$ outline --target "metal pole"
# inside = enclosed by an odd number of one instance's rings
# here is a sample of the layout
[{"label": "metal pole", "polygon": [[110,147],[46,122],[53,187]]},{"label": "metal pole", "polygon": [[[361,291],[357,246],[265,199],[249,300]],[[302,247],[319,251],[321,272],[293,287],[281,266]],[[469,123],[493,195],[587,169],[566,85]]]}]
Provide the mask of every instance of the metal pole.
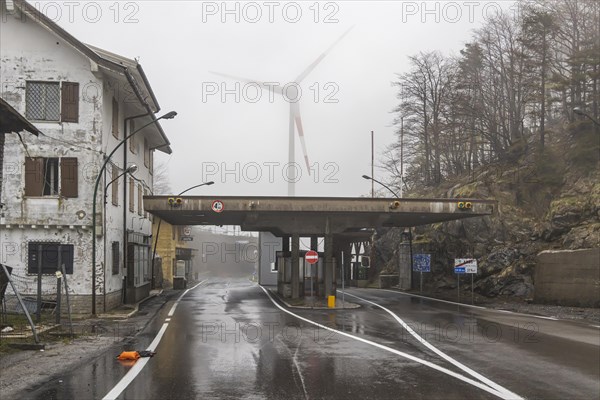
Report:
[{"label": "metal pole", "polygon": [[42,293],[42,250],[43,246],[40,244],[38,247],[38,272],[37,279],[38,277],[37,288],[37,302],[36,319],[38,323],[41,322],[41,317],[42,297],[41,299]]},{"label": "metal pole", "polygon": [[[371,131],[371,177],[375,178],[374,177],[374,131]],[[372,198],[374,198],[374,183],[372,179],[372,191],[371,189]]]},{"label": "metal pole", "polygon": [[472,305],[474,305],[474,286],[473,288],[474,283],[474,279],[473,275],[475,274],[471,274],[471,281],[472,297]]},{"label": "metal pole", "polygon": [[420,274],[420,291],[422,294],[423,290],[423,272],[421,269]]},{"label": "metal pole", "polygon": [[62,284],[61,275],[60,275],[57,270],[57,284],[56,289],[57,287],[56,308],[56,321],[55,319],[56,324],[60,324],[61,322],[61,304]]},{"label": "metal pole", "polygon": [[65,268],[64,264],[61,264],[61,271],[63,275],[67,306],[67,310],[69,322],[70,330],[70,335],[73,339],[74,334],[73,331],[73,327],[71,313],[70,301],[68,287],[67,277]]},{"label": "metal pole", "polygon": [[457,274],[457,303],[460,303],[460,282],[459,277],[460,279],[460,275],[458,272]]},{"label": "metal pole", "polygon": [[341,264],[342,270],[342,308],[345,308],[345,277],[344,258],[344,251],[342,251],[341,254],[341,260],[342,266]]},{"label": "metal pole", "polygon": [[32,333],[34,337],[35,342],[39,344],[39,339],[37,335],[36,329],[28,310],[25,305],[9,274],[8,270],[4,264],[0,264],[2,267],[7,278],[14,292],[21,307],[24,312],[32,330]]},{"label": "metal pole", "polygon": [[400,143],[400,193],[400,197],[403,197],[403,145],[403,117],[401,117],[401,122]]}]

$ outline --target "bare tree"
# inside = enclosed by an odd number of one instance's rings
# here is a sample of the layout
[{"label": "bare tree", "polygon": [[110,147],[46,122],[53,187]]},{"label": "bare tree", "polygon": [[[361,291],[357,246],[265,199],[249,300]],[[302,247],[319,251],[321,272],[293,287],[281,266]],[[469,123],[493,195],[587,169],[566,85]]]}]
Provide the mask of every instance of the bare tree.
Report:
[{"label": "bare tree", "polygon": [[154,181],[153,187],[153,191],[155,195],[170,194],[172,190],[170,183],[168,166],[166,162],[160,162],[155,163],[153,174]]}]

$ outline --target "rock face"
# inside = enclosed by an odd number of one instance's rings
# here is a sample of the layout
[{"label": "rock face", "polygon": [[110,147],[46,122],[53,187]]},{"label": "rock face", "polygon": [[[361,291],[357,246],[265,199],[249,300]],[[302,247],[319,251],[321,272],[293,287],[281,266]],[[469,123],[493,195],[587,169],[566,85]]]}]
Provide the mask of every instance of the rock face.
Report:
[{"label": "rock face", "polygon": [[[595,167],[582,172],[568,169],[548,172],[535,167],[506,166],[483,170],[471,181],[454,182],[446,188],[439,188],[429,193],[420,193],[415,197],[480,198],[496,199],[499,203],[498,213],[490,217],[468,219],[415,228],[417,240],[414,251],[431,253],[434,267],[428,281],[432,289],[439,288],[452,288],[456,286],[456,277],[453,272],[453,258],[477,257],[479,265],[478,273],[475,277],[474,290],[481,295],[492,297],[505,295],[529,298],[533,296],[534,282],[533,277],[538,253],[544,250],[557,249],[579,249],[600,247],[600,170],[597,162]],[[399,236],[399,230],[392,229],[382,233],[375,245],[384,262],[390,251],[383,248],[389,248]]]}]

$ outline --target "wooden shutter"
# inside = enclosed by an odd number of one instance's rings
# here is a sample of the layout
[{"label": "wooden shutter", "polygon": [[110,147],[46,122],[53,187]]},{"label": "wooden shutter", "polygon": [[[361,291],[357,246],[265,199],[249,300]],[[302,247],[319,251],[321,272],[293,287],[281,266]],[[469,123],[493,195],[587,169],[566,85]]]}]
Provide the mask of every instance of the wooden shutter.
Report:
[{"label": "wooden shutter", "polygon": [[154,170],[154,158],[153,153],[154,155],[154,150],[149,150],[149,171],[150,175],[153,175],[154,173],[153,168]]},{"label": "wooden shutter", "polygon": [[140,185],[138,185],[138,215],[142,216],[143,203],[142,186]]},{"label": "wooden shutter", "polygon": [[79,101],[79,83],[69,82],[63,82],[61,90],[61,122],[71,122],[78,123]]},{"label": "wooden shutter", "polygon": [[60,163],[61,183],[60,190],[61,196],[68,198],[74,198],[78,197],[78,163],[77,158],[62,158]]},{"label": "wooden shutter", "polygon": [[149,152],[148,143],[146,139],[144,139],[144,166],[148,168],[149,166]]},{"label": "wooden shutter", "polygon": [[119,105],[116,99],[114,97],[112,100],[112,131],[113,135],[115,138],[119,138]]},{"label": "wooden shutter", "polygon": [[129,180],[129,210],[130,212],[134,212],[135,211],[135,207],[134,198],[135,193],[134,188],[135,190],[135,184],[133,179],[131,177]]},{"label": "wooden shutter", "polygon": [[25,196],[43,196],[43,189],[44,185],[43,174],[44,158],[34,158],[26,157],[25,162]]},{"label": "wooden shutter", "polygon": [[117,177],[119,174],[119,168],[115,165],[113,165],[112,168],[112,203],[113,205],[118,206],[119,202],[118,203],[119,197],[119,193],[118,189],[119,181]]},{"label": "wooden shutter", "polygon": [[[135,141],[136,135],[135,135],[128,139],[129,143],[129,147],[130,151],[132,154],[136,154],[136,139]],[[135,130],[135,126],[134,121],[135,120],[131,119],[129,125],[129,134],[133,133]]]}]

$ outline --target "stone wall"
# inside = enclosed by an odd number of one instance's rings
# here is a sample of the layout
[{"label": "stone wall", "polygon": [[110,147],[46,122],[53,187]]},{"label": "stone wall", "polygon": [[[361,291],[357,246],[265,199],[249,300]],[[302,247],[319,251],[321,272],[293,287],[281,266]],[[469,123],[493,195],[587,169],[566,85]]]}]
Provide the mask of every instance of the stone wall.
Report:
[{"label": "stone wall", "polygon": [[544,251],[538,254],[534,278],[534,302],[539,303],[555,304],[565,306],[600,307],[600,248],[593,249],[557,251]]}]

